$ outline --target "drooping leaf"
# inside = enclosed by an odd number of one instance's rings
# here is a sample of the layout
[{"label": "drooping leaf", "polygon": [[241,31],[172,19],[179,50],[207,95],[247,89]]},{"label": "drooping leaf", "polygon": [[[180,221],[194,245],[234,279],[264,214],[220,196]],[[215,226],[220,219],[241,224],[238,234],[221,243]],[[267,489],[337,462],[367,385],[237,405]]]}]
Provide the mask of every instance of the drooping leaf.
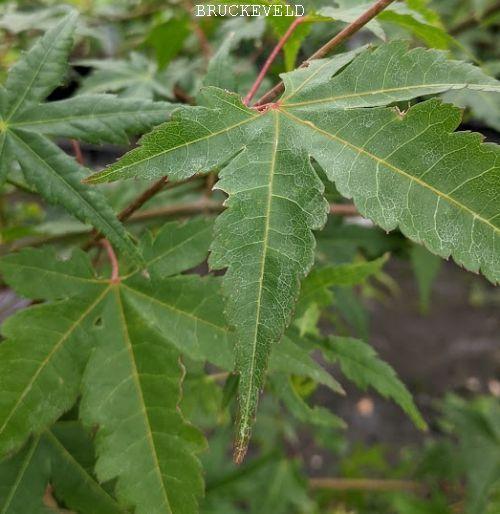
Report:
[{"label": "drooping leaf", "polygon": [[312,155],[343,196],[353,199],[359,211],[389,231],[396,228],[444,258],[452,255],[458,263],[474,271],[480,270],[493,282],[500,280],[500,213],[498,209],[500,193],[499,147],[483,144],[478,135],[453,132],[459,123],[459,110],[434,100],[421,103],[404,112],[385,106],[424,95],[465,88],[474,91],[500,92],[500,83],[469,64],[447,60],[445,54],[436,50],[408,49],[407,44],[397,41],[358,54],[351,52],[313,63],[309,67],[283,75],[286,90],[281,100],[257,112],[244,106],[235,95],[208,87],[200,97],[201,107],[184,107],[175,112],[172,119],[144,138],[141,146],[87,181],[94,183],[138,176],[154,178],[167,172],[174,181],[221,166],[219,187],[229,194],[225,210],[217,221],[210,263],[214,268],[227,268],[224,284],[229,322],[235,326],[237,337],[237,368],[241,375],[239,384],[240,412],[235,455],[239,461],[244,453],[272,345],[279,340],[290,319],[300,282],[311,266],[314,246],[311,230],[321,228],[326,211],[321,184],[309,160]]},{"label": "drooping leaf", "polygon": [[380,359],[372,347],[360,340],[351,338],[332,336],[324,343],[325,355],[334,362],[338,361],[343,373],[363,390],[372,387],[385,397],[393,399],[408,415],[419,428],[426,429],[427,425],[415,405],[411,395],[390,366]]},{"label": "drooping leaf", "polygon": [[27,182],[35,186],[38,192],[50,203],[59,204],[82,221],[90,223],[101,231],[114,244],[137,260],[138,254],[127,233],[115,216],[105,197],[98,190],[93,190],[80,183],[86,176],[83,168],[74,160],[61,151],[55,144],[34,132],[26,132],[22,130],[14,130],[9,134],[14,144],[15,156],[21,167]]},{"label": "drooping leaf", "polygon": [[[299,289],[300,279],[306,275],[313,263],[314,253],[314,241],[312,230],[321,228],[325,221],[328,205],[322,197],[323,186],[313,169],[306,153],[287,147],[287,138],[294,138],[293,127],[276,114],[274,120],[256,146],[251,143],[222,172],[217,186],[228,194],[227,209],[216,221],[215,238],[210,259],[211,266],[216,269],[228,268],[224,278],[224,289],[227,300],[227,315],[237,332],[236,369],[240,373],[239,392],[240,409],[235,456],[237,461],[242,461],[250,436],[251,424],[260,392],[263,388],[266,369],[272,343],[279,340],[288,324]],[[261,158],[255,160],[257,153]]]},{"label": "drooping leaf", "polygon": [[13,162],[19,162],[29,185],[35,188],[48,202],[61,205],[80,220],[91,224],[100,231],[119,249],[130,255],[136,260],[140,260],[138,253],[122,225],[116,218],[104,195],[83,185],[80,181],[89,173],[44,136],[46,135],[77,138],[94,143],[101,142],[123,143],[127,141],[127,136],[142,132],[165,120],[171,109],[169,104],[140,101],[126,101],[108,96],[76,98],[45,104],[40,103],[54,89],[59,85],[65,76],[77,16],[73,11],[46,33],[10,70],[5,86],[0,93],[0,181],[5,178]]}]

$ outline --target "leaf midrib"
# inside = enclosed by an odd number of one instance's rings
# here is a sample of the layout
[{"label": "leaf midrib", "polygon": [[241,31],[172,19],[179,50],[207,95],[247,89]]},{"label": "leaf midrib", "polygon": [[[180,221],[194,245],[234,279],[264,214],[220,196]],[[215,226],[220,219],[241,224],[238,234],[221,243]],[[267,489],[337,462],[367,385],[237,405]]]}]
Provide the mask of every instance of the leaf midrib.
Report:
[{"label": "leaf midrib", "polygon": [[[18,122],[14,120],[8,126],[12,128],[23,128],[44,124],[58,123],[82,119],[97,119],[129,114],[137,114],[137,106],[136,106],[128,111],[117,111],[116,109],[109,112],[92,114],[73,115],[66,117],[37,119],[31,120],[25,120]],[[148,114],[155,113],[164,113],[166,109],[148,109],[146,108]],[[50,103],[41,105],[50,105]]]},{"label": "leaf midrib", "polygon": [[29,84],[25,89],[22,95],[18,100],[16,104],[9,110],[7,117],[7,121],[11,119],[18,110],[20,106],[24,103],[28,94],[45,64],[52,52],[55,47],[58,40],[56,37],[49,48],[45,53],[44,56],[40,61],[39,65]]},{"label": "leaf midrib", "polygon": [[[246,119],[235,124],[218,131],[214,132],[193,140],[188,141],[173,147],[164,150],[152,156],[148,156],[141,159],[115,169],[116,168],[111,168],[109,171],[105,171],[97,174],[96,178],[100,182],[115,174],[120,173],[124,170],[131,167],[135,167],[146,161],[157,158],[168,153],[189,145],[197,143],[228,132],[238,127],[255,120],[261,116],[259,115],[250,116]],[[88,182],[94,182],[90,176]]]},{"label": "leaf midrib", "polygon": [[54,167],[53,167],[37,153],[20,137],[13,131],[9,131],[13,136],[24,145],[35,158],[45,164],[46,167],[51,170],[53,175],[68,189],[79,198],[89,211],[91,211],[95,216],[101,220],[103,226],[107,226],[109,231],[115,234],[116,238],[123,239],[121,235],[117,233],[116,229],[109,223],[105,217],[101,215],[100,211],[91,204],[85,197],[82,191],[79,191],[73,187],[70,183],[65,180],[63,176],[58,173]]},{"label": "leaf midrib", "polygon": [[226,327],[222,327],[202,318],[200,318],[191,313],[187,311],[181,310],[175,307],[174,305],[166,303],[152,296],[146,294],[122,282],[120,286],[125,288],[137,295],[146,298],[150,301],[158,304],[180,315],[190,318],[196,322],[202,324],[212,327],[226,334],[230,331]]},{"label": "leaf midrib", "polygon": [[437,189],[431,185],[408,173],[385,160],[373,154],[365,149],[347,141],[318,127],[312,122],[302,119],[284,110],[279,111],[294,121],[311,129],[321,134],[327,138],[338,142],[366,156],[389,169],[399,174],[414,183],[430,191],[440,198],[461,209],[476,219],[491,227],[493,231],[500,234],[500,227],[495,226],[490,220],[483,217],[467,206],[443,192]]},{"label": "leaf midrib", "polygon": [[[352,98],[360,98],[373,95],[390,93],[415,89],[436,88],[444,88],[447,90],[456,90],[467,89],[483,91],[500,92],[500,85],[488,84],[483,84],[463,83],[459,84],[455,83],[430,83],[426,84],[419,84],[415,85],[381,89],[357,93],[353,93],[306,101],[299,102],[283,103],[282,107],[296,107],[314,105]],[[359,108],[363,106],[355,106],[354,108]]]},{"label": "leaf midrib", "polygon": [[122,333],[126,344],[126,348],[128,353],[132,376],[143,416],[142,417],[149,447],[154,461],[155,471],[163,494],[164,500],[169,512],[173,512],[167,493],[159,460],[154,441],[153,432],[142,389],[142,385],[137,367],[133,345],[131,340],[119,286],[114,286],[113,291],[115,295],[120,317],[122,322]]},{"label": "leaf midrib", "polygon": [[273,152],[270,166],[268,195],[267,199],[266,210],[264,215],[265,223],[263,239],[263,244],[259,274],[258,285],[258,292],[256,314],[256,319],[252,344],[252,352],[250,370],[248,374],[249,378],[249,385],[244,408],[242,410],[242,426],[240,429],[240,436],[242,436],[242,442],[244,442],[243,436],[249,423],[251,409],[250,404],[252,396],[252,391],[254,386],[257,346],[258,342],[259,328],[261,320],[261,309],[265,270],[267,258],[269,233],[270,229],[270,218],[272,206],[274,180],[279,139],[279,114],[274,111],[274,131]]}]

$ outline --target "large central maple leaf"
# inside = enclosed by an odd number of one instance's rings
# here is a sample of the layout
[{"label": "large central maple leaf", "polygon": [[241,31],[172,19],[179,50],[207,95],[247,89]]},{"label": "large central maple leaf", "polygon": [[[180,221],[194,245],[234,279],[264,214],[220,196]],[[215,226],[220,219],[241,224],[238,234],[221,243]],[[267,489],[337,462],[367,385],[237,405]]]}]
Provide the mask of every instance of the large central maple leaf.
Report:
[{"label": "large central maple leaf", "polygon": [[235,458],[239,462],[244,456],[272,344],[280,339],[290,319],[301,282],[313,264],[314,242],[312,231],[323,226],[329,208],[323,196],[323,186],[310,162],[313,157],[345,197],[352,198],[360,212],[388,231],[398,227],[404,234],[444,258],[452,255],[456,262],[473,271],[482,271],[492,282],[500,281],[500,148],[495,145],[483,143],[480,134],[454,133],[461,120],[460,109],[433,99],[416,104],[404,112],[389,104],[454,89],[500,92],[500,83],[469,64],[447,60],[442,52],[420,49],[409,50],[403,42],[395,42],[359,54],[352,52],[313,62],[307,67],[284,75],[285,93],[279,101],[259,111],[246,107],[237,95],[215,88],[206,88],[200,96],[201,106],[179,108],[170,120],[142,139],[141,146],[101,173],[92,176],[89,182],[102,182],[137,176],[153,178],[168,174],[171,180],[179,180],[218,167],[222,169],[217,187],[229,194],[225,210],[217,220],[210,262],[214,269],[228,268],[224,280],[228,318],[237,334],[236,367],[240,374],[239,397],[240,409]]}]

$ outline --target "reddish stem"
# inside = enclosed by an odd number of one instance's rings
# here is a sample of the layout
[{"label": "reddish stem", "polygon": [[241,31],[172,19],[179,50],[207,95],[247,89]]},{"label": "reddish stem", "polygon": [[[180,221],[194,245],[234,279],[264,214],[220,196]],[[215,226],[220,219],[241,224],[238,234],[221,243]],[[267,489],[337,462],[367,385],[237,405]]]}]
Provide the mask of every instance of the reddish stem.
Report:
[{"label": "reddish stem", "polygon": [[285,33],[280,39],[265,62],[265,63],[258,76],[247,95],[245,97],[243,101],[244,105],[248,105],[256,93],[268,71],[269,68],[283,47],[298,25],[306,20],[306,17],[297,17],[291,24]]},{"label": "reddish stem", "polygon": [[[336,47],[362,28],[371,20],[396,0],[379,0],[366,11],[351,23],[302,63],[299,68],[308,67],[311,60],[322,58],[330,52]],[[270,102],[284,90],[284,83],[281,81],[264,95],[256,102],[255,106],[259,106]]]},{"label": "reddish stem", "polygon": [[77,140],[71,138],[71,142],[75,157],[77,161],[80,165],[84,165],[84,159],[80,144]]},{"label": "reddish stem", "polygon": [[119,269],[118,260],[112,246],[106,238],[101,241],[102,246],[104,247],[106,251],[112,268],[112,272],[110,281],[115,284],[120,282]]}]

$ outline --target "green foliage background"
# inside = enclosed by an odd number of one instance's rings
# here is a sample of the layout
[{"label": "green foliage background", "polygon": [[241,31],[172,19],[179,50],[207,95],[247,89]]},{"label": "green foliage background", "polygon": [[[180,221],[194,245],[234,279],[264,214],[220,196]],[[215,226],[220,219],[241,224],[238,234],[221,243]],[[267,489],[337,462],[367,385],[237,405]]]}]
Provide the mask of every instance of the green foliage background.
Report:
[{"label": "green foliage background", "polygon": [[[367,305],[394,296],[397,286],[387,271],[389,259],[409,260],[418,286],[420,314],[433,311],[432,294],[443,256],[497,284],[500,277],[500,146],[463,128],[475,128],[497,141],[500,128],[499,4],[492,0],[396,1],[329,57],[297,69],[299,63],[374,3],[368,0],[304,1],[307,18],[290,37],[259,88],[256,99],[282,78],[285,88],[279,102],[257,109],[242,102],[272,48],[293,21],[286,18],[195,18],[189,1],[76,0],[67,5],[41,0],[0,4],[0,273],[6,295],[16,295],[12,315],[2,321],[0,348],[0,513],[163,514],[218,513],[494,514],[500,510],[500,406],[494,385],[490,396],[446,395],[430,407],[416,401],[396,373],[371,347]],[[352,443],[347,423],[330,407],[354,387],[394,401],[423,433],[415,446],[400,448]],[[327,460],[326,477],[315,477],[313,459]],[[310,440],[315,454],[310,462],[304,448]]]}]

